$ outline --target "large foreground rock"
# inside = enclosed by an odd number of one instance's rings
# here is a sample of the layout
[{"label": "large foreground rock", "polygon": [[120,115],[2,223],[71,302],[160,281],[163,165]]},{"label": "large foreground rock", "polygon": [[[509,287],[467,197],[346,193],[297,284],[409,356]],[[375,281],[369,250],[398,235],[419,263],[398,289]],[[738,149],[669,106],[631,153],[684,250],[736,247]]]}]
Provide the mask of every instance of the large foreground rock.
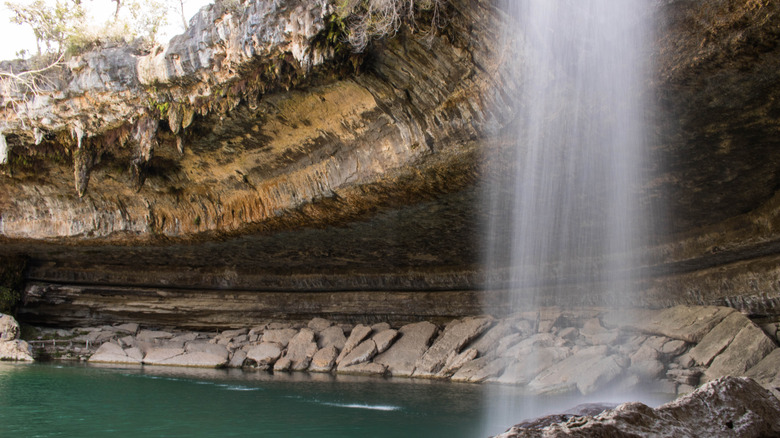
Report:
[{"label": "large foreground rock", "polygon": [[13,361],[33,361],[32,349],[29,344],[25,341],[18,339],[20,328],[18,323],[12,316],[0,313],[0,360]]},{"label": "large foreground rock", "polygon": [[119,345],[112,342],[106,342],[100,346],[96,352],[87,360],[91,363],[103,363],[126,364],[141,364],[142,360],[142,354],[138,348],[132,348],[128,349],[130,354]]},{"label": "large foreground rock", "polygon": [[546,437],[660,437],[679,438],[718,437],[769,437],[780,436],[780,401],[750,378],[727,377],[710,382],[692,393],[654,409],[640,403],[626,403],[595,416],[580,416],[570,418],[565,422],[534,428],[533,424],[538,422],[531,422],[516,426],[495,438]]},{"label": "large foreground rock", "polygon": [[460,321],[454,321],[446,328],[444,333],[416,363],[413,376],[418,377],[435,377],[438,372],[442,369],[451,353],[459,353],[464,345],[478,337],[493,323],[493,319],[480,317],[481,318],[465,318]]},{"label": "large foreground rock", "polygon": [[373,362],[387,367],[388,372],[394,376],[402,376],[407,377],[412,375],[416,362],[421,358],[428,348],[428,346],[437,329],[435,325],[429,322],[425,321],[406,325],[399,329],[399,334],[400,338],[386,351],[374,357]]}]

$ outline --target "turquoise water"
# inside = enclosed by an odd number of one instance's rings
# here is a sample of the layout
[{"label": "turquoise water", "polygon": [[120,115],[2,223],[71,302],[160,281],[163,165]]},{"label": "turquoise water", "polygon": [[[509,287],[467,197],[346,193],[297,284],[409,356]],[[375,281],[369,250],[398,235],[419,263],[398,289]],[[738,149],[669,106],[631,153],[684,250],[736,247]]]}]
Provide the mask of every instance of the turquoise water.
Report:
[{"label": "turquoise water", "polygon": [[[0,437],[360,437],[481,437],[502,432],[521,420],[571,407],[580,401],[573,398],[522,398],[517,388],[495,388],[485,392],[484,386],[398,379],[364,378],[298,373],[278,377],[262,372],[144,367],[130,368],[111,368],[81,365],[41,364],[31,365],[0,363]],[[520,410],[497,418],[482,411],[489,393],[492,402],[503,406],[518,405]],[[518,398],[527,402],[517,404]]]}]

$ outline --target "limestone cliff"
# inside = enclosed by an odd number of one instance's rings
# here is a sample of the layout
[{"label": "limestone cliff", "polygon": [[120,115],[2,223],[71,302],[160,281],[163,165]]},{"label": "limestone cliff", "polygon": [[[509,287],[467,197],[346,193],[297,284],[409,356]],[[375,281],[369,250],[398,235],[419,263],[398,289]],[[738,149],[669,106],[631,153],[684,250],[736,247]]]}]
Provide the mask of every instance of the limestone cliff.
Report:
[{"label": "limestone cliff", "polygon": [[[523,80],[514,74],[509,61],[522,55],[517,42],[500,36],[512,23],[497,0],[452,0],[445,3],[436,24],[425,10],[392,37],[376,40],[359,54],[341,40],[347,18],[336,14],[336,2],[283,0],[275,2],[251,1],[238,10],[225,11],[213,6],[202,9],[184,34],[157,48],[105,47],[69,59],[62,69],[48,73],[51,88],[32,98],[13,88],[0,94],[0,140],[7,142],[7,157],[0,176],[0,230],[3,255],[28,255],[30,288],[21,317],[44,322],[133,319],[133,314],[205,300],[200,312],[224,302],[267,298],[273,313],[400,314],[411,319],[429,314],[454,315],[480,312],[480,225],[485,219],[480,183],[505,166],[483,158],[505,150]],[[650,248],[643,304],[657,306],[681,302],[732,304],[755,312],[776,313],[772,306],[778,296],[776,192],[780,178],[775,133],[779,124],[780,7],[772,2],[654,0],[659,25],[653,52],[657,113],[652,167],[665,170],[637,197],[666,212],[664,230]],[[145,303],[132,310],[123,303],[130,299]]]}]

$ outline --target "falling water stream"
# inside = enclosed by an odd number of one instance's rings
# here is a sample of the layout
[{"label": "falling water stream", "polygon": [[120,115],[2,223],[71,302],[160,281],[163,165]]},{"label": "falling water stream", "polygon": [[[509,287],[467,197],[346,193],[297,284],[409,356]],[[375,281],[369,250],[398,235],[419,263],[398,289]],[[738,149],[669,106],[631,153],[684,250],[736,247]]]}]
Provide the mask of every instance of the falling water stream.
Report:
[{"label": "falling water stream", "polygon": [[491,225],[489,263],[493,266],[509,266],[509,279],[515,306],[574,303],[604,304],[631,304],[631,277],[638,259],[631,249],[640,245],[647,231],[646,214],[636,202],[636,192],[643,182],[646,105],[643,100],[647,69],[646,50],[649,28],[643,19],[648,16],[646,2],[613,0],[511,1],[507,7],[517,25],[511,38],[519,39],[522,53],[514,70],[520,77],[522,92],[514,108],[517,112],[512,150],[514,171],[503,175],[492,195],[492,209],[501,211]]},{"label": "falling water stream", "polygon": [[[490,290],[509,290],[508,312],[533,311],[543,306],[577,307],[586,306],[631,306],[636,298],[634,286],[641,256],[634,250],[646,241],[651,220],[635,196],[647,178],[646,163],[646,119],[652,114],[646,101],[649,65],[647,48],[653,26],[649,2],[636,0],[510,0],[503,6],[511,18],[504,44],[514,54],[506,56],[520,89],[513,105],[513,122],[508,149],[492,167],[505,169],[492,181],[488,196],[491,220],[487,227],[486,265],[493,274],[486,287]],[[496,407],[492,410],[511,409],[517,411],[517,407]]]}]

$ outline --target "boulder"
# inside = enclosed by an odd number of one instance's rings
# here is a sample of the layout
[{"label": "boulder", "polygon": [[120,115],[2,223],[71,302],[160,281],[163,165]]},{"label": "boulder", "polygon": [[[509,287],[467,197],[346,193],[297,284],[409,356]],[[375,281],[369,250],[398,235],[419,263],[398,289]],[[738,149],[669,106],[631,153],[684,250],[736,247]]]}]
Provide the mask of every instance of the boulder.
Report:
[{"label": "boulder", "polygon": [[113,329],[117,332],[134,335],[138,332],[139,326],[137,323],[127,323],[114,326]]},{"label": "boulder", "polygon": [[112,342],[106,342],[100,346],[94,354],[89,358],[88,362],[93,363],[104,363],[127,364],[141,364],[141,352],[136,348],[132,349],[132,357],[119,345]]},{"label": "boulder", "polygon": [[314,341],[315,334],[310,328],[304,328],[290,340],[284,357],[291,361],[290,369],[293,371],[302,371],[308,368],[312,358],[318,350],[317,345]]},{"label": "boulder", "polygon": [[285,372],[290,371],[291,365],[292,367],[292,362],[289,358],[283,357],[282,357],[274,363],[273,367],[273,371],[276,372]]},{"label": "boulder", "polygon": [[341,371],[346,367],[360,363],[367,362],[376,355],[377,351],[376,344],[373,339],[368,339],[363,341],[339,361],[337,359],[338,365],[337,371]]},{"label": "boulder", "polygon": [[510,384],[527,384],[536,376],[544,370],[565,359],[573,354],[568,347],[531,347],[525,350],[517,350],[513,356],[504,356],[508,359],[511,359],[510,363],[496,382]]},{"label": "boulder", "polygon": [[16,340],[19,336],[20,328],[18,323],[12,316],[5,314],[0,313],[0,342]]},{"label": "boulder", "polygon": [[499,322],[494,326],[488,330],[474,342],[469,347],[476,350],[480,356],[484,356],[488,354],[488,352],[495,350],[498,344],[499,340],[514,333],[512,322],[505,320]]},{"label": "boulder", "polygon": [[444,365],[447,358],[451,352],[459,353],[462,347],[483,333],[493,322],[492,318],[482,317],[473,317],[471,318],[465,318],[449,325],[445,330],[443,334],[423,355],[415,364],[415,369],[412,375],[416,377],[434,377],[441,369]]},{"label": "boulder", "polygon": [[341,351],[345,346],[347,339],[342,328],[338,326],[331,326],[321,331],[318,335],[318,346],[320,349],[333,345],[337,350]]},{"label": "boulder", "polygon": [[622,310],[611,313],[608,319],[621,325],[634,328],[648,334],[662,335],[670,338],[682,340],[691,343],[698,343],[708,333],[725,318],[736,311],[732,308],[711,306],[699,306],[680,305],[659,311],[644,311],[640,310],[628,311]]},{"label": "boulder", "polygon": [[241,349],[234,351],[228,363],[228,367],[233,368],[242,368],[247,357],[247,352]]},{"label": "boulder", "polygon": [[[196,340],[198,338],[198,334],[193,332],[189,332],[189,333],[180,334],[175,336],[168,341],[171,342],[181,342],[185,343]],[[206,342],[208,341],[203,341]]]},{"label": "boulder", "polygon": [[342,374],[365,375],[371,375],[380,376],[385,375],[387,371],[387,367],[383,365],[375,363],[369,362],[365,362],[345,367],[339,367],[338,372]]},{"label": "boulder", "polygon": [[153,342],[158,339],[168,339],[173,338],[174,335],[172,333],[164,331],[142,330],[136,335],[136,339],[140,341]]},{"label": "boulder", "polygon": [[691,349],[689,353],[691,357],[698,365],[709,366],[713,359],[725,349],[745,326],[751,324],[750,320],[739,312],[734,312],[725,318],[700,340],[697,345]]},{"label": "boulder", "polygon": [[559,423],[541,422],[527,422],[513,427],[496,438],[565,437],[628,437],[651,436],[683,438],[712,437],[761,437],[780,436],[780,401],[750,378],[726,377],[708,383],[700,388],[671,402],[654,409],[640,403],[626,403],[595,416],[591,413],[586,415],[560,419]]},{"label": "boulder", "polygon": [[144,364],[158,365],[170,358],[184,354],[184,348],[167,348],[153,347],[148,350],[145,355],[143,361]]},{"label": "boulder", "polygon": [[319,333],[328,328],[334,324],[328,320],[323,318],[315,317],[307,324],[307,327],[312,330],[316,333]]},{"label": "boulder", "polygon": [[744,375],[755,380],[760,384],[774,393],[776,396],[780,397],[780,349],[775,349],[754,366],[747,371]]},{"label": "boulder", "polygon": [[594,392],[610,382],[622,372],[621,361],[614,355],[608,355],[608,348],[604,345],[585,348],[544,370],[528,384],[528,389],[534,393],[541,394],[568,392],[576,389],[585,395]]},{"label": "boulder", "polygon": [[282,355],[282,347],[278,344],[269,342],[265,342],[258,345],[250,347],[247,353],[247,359],[253,361],[259,369],[267,369],[275,363]]},{"label": "boulder", "polygon": [[186,344],[184,348],[186,352],[203,352],[215,355],[216,356],[224,356],[226,359],[228,356],[228,349],[223,345],[217,344],[213,344],[206,341],[191,341]]},{"label": "boulder", "polygon": [[347,340],[336,361],[337,364],[340,364],[344,357],[348,354],[364,340],[373,331],[370,327],[360,324],[353,328],[348,339]]},{"label": "boulder", "polygon": [[482,382],[490,378],[495,378],[501,375],[506,366],[506,360],[502,358],[481,357],[466,363],[451,377],[451,380],[457,382],[471,382],[475,383]]},{"label": "boulder", "polygon": [[227,355],[223,356],[201,351],[194,351],[192,352],[188,352],[159,361],[155,364],[162,365],[174,366],[193,367],[218,368],[224,367],[228,361]]},{"label": "boulder", "polygon": [[396,338],[398,334],[398,331],[393,329],[387,328],[375,334],[372,338],[376,345],[378,353],[382,353],[388,349]]},{"label": "boulder", "polygon": [[445,362],[445,366],[438,374],[439,377],[448,377],[452,375],[465,364],[477,357],[479,353],[476,348],[469,348],[458,354],[452,352]]},{"label": "boulder", "polygon": [[15,340],[0,342],[0,361],[32,361],[34,360],[31,346],[24,340],[15,339]]},{"label": "boulder", "polygon": [[777,348],[775,342],[770,338],[756,325],[751,322],[742,328],[725,350],[713,359],[711,364],[705,373],[705,380],[711,380],[726,376],[742,376],[748,370],[757,364],[772,351]]},{"label": "boulder", "polygon": [[338,352],[334,345],[330,345],[317,351],[312,358],[309,368],[309,372],[330,372],[335,364],[335,362]]},{"label": "boulder", "polygon": [[383,353],[379,354],[373,359],[373,363],[381,364],[387,367],[387,371],[394,376],[411,376],[414,370],[415,363],[421,358],[428,348],[428,346],[437,329],[435,325],[429,322],[425,321],[406,325],[398,330],[399,337],[391,347]]},{"label": "boulder", "polygon": [[275,343],[281,345],[282,347],[286,347],[291,339],[298,333],[298,330],[290,328],[282,328],[280,329],[269,329],[264,332],[261,341],[264,343]]},{"label": "boulder", "polygon": [[371,325],[372,333],[376,334],[389,329],[391,328],[390,324],[386,322],[380,322],[382,323],[378,323]]}]

